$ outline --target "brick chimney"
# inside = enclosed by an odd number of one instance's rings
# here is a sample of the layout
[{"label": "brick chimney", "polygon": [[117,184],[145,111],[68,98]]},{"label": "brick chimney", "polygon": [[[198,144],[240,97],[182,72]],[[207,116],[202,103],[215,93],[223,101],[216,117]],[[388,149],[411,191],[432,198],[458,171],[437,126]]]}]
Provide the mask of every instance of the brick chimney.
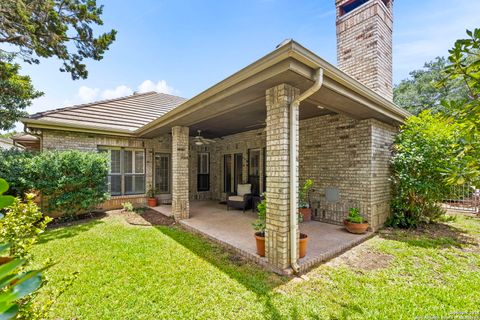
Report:
[{"label": "brick chimney", "polygon": [[393,100],[392,83],[392,38],[393,16],[393,0],[335,0],[337,16],[337,62],[340,69],[382,96],[389,100]]}]

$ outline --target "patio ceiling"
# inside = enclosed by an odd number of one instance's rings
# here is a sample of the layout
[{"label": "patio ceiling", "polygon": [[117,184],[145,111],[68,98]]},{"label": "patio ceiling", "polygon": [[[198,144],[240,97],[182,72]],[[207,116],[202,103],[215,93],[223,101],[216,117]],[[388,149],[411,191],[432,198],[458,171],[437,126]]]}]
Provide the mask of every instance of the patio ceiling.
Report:
[{"label": "patio ceiling", "polygon": [[291,41],[263,58],[221,82],[182,104],[175,109],[158,119],[137,130],[135,134],[145,137],[153,137],[170,132],[172,127],[177,125],[190,127],[190,135],[195,135],[197,130],[202,130],[202,134],[209,138],[216,138],[231,134],[263,127],[266,115],[265,94],[267,89],[283,83],[299,88],[302,93],[313,84],[315,70],[321,67],[324,71],[324,84],[322,88],[300,105],[300,118],[304,119],[327,114],[336,113],[344,114],[356,119],[363,119],[374,118],[388,123],[395,124],[401,123],[408,113],[351,78],[333,66],[295,42]]}]

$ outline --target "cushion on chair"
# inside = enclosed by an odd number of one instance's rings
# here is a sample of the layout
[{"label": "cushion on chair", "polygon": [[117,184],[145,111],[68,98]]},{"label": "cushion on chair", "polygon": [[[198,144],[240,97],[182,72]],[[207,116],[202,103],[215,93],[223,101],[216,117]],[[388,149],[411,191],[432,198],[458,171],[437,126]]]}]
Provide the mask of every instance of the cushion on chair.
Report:
[{"label": "cushion on chair", "polygon": [[242,202],[244,201],[243,196],[229,196],[228,199],[230,201],[235,201]]},{"label": "cushion on chair", "polygon": [[251,184],[238,184],[237,191],[237,195],[242,197],[246,194],[252,193],[251,192]]}]

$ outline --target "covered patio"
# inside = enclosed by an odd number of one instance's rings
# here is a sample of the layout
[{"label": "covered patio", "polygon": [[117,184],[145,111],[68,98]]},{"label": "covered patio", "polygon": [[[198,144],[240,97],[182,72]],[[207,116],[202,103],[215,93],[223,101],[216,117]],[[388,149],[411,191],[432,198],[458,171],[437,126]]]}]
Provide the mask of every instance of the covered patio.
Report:
[{"label": "covered patio", "polygon": [[[252,224],[256,217],[256,213],[249,210],[244,213],[240,210],[226,210],[226,205],[220,204],[216,201],[192,201],[190,205],[190,219],[180,220],[180,224],[187,229],[203,236],[230,249],[246,259],[278,272],[284,271],[275,269],[272,265],[268,264],[267,259],[257,255]],[[300,272],[304,272],[313,266],[330,259],[342,252],[358,244],[371,236],[371,232],[361,235],[350,234],[341,226],[312,220],[299,224],[300,232],[307,234],[309,238],[307,254],[304,258],[299,259]]]},{"label": "covered patio", "polygon": [[[340,225],[351,207],[358,207],[369,222],[371,230],[376,231],[388,216],[390,193],[389,170],[390,148],[397,126],[407,114],[389,101],[368,89],[294,41],[289,41],[279,46],[276,50],[134,132],[139,137],[165,143],[163,151],[152,150],[152,156],[164,159],[167,164],[154,169],[155,181],[164,181],[166,191],[171,195],[172,213],[176,220],[184,226],[232,248],[248,258],[281,272],[300,272],[362,241],[365,237],[347,234]],[[267,197],[265,238],[266,258],[261,260],[255,253],[255,243],[251,224],[255,214],[238,211],[227,212],[225,207],[217,204],[236,193],[240,184],[252,186],[248,194],[257,197],[264,193]],[[313,212],[313,221],[298,225],[298,189],[309,178],[315,182],[309,201]],[[298,259],[299,231],[310,235],[309,255],[302,259]]]}]

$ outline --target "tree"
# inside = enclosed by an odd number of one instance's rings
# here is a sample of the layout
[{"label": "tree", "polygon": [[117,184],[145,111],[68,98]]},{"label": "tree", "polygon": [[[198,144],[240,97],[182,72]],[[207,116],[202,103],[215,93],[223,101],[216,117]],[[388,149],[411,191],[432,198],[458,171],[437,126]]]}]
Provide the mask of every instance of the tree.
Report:
[{"label": "tree", "polygon": [[467,34],[469,38],[457,40],[453,48],[449,51],[450,55],[448,58],[450,63],[445,69],[446,78],[438,84],[441,85],[450,81],[458,81],[463,83],[468,89],[468,93],[466,97],[444,101],[442,105],[451,112],[462,131],[462,138],[454,146],[456,154],[456,160],[449,165],[446,171],[448,175],[448,182],[452,183],[462,184],[466,182],[474,184],[479,182],[480,178],[480,29],[476,29],[472,31],[467,30]]},{"label": "tree", "polygon": [[42,94],[34,89],[28,76],[19,75],[20,66],[14,60],[19,59],[28,64],[38,64],[41,58],[56,57],[63,62],[60,71],[70,73],[73,80],[87,78],[88,74],[84,60],[88,59],[101,60],[111,44],[115,39],[116,31],[112,30],[95,37],[92,25],[104,25],[101,17],[103,10],[103,6],[97,6],[96,0],[1,0],[0,5],[0,44],[6,44],[0,51],[0,129],[9,130],[17,119],[24,115],[25,108],[30,105],[32,100],[38,97]]},{"label": "tree", "polygon": [[455,155],[452,146],[458,142],[460,132],[459,127],[452,117],[446,117],[440,113],[433,114],[429,109],[419,115],[408,118],[395,138],[394,149],[394,155],[392,159],[392,184],[393,188],[392,213],[387,224],[396,227],[402,227],[407,228],[416,227],[421,223],[433,222],[444,213],[439,203],[449,196],[450,188],[445,182],[445,176],[442,170],[455,161]]},{"label": "tree", "polygon": [[464,82],[458,79],[452,79],[445,81],[438,87],[437,83],[445,79],[444,70],[449,63],[444,57],[437,57],[435,60],[425,63],[423,69],[415,70],[409,73],[410,78],[403,80],[394,87],[394,102],[417,116],[422,111],[428,109],[437,112],[439,111],[444,113],[448,111],[442,104],[442,100],[455,100],[467,97],[468,93],[468,89]]}]

